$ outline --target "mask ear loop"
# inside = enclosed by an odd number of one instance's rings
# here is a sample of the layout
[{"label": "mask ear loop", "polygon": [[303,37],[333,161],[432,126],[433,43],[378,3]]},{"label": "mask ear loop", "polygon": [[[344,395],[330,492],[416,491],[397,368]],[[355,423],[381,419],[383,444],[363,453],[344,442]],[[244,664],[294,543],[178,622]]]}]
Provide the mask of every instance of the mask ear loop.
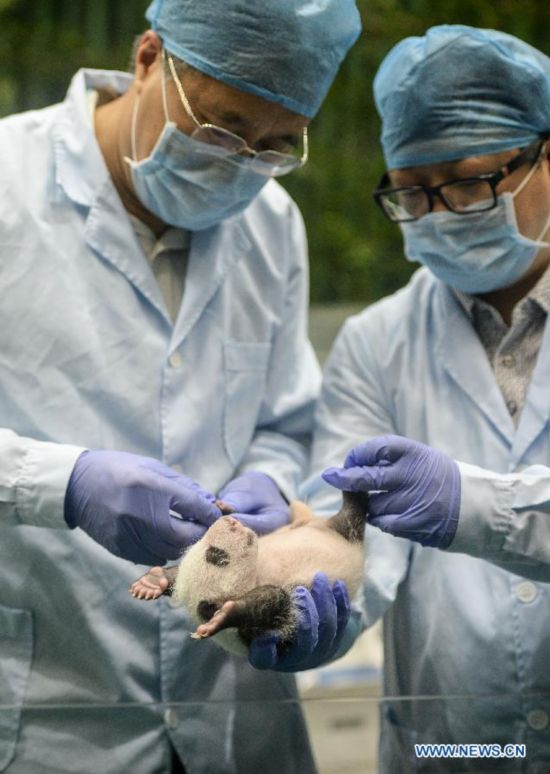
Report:
[{"label": "mask ear loop", "polygon": [[137,124],[137,120],[138,104],[140,99],[140,95],[138,94],[135,99],[132,113],[131,124],[131,141],[132,161],[137,162],[137,145],[136,140]]},{"label": "mask ear loop", "polygon": [[[547,220],[536,241],[538,242],[540,241],[542,245],[546,246],[550,246],[550,242],[547,241],[543,242],[541,241],[543,236],[550,227],[550,211]],[[550,165],[550,153],[548,147],[548,141],[544,143],[541,151],[540,158],[545,161]]]},{"label": "mask ear loop", "polygon": [[165,49],[163,46],[162,53],[162,75],[161,73],[162,80],[161,85],[163,105],[165,120],[167,123],[170,121],[168,109],[166,90],[166,62]]},{"label": "mask ear loop", "polygon": [[[542,158],[544,157],[545,153],[546,143],[542,145],[538,156],[529,172],[516,189],[511,194],[513,200],[519,194],[532,178],[536,171]],[[534,241],[544,247],[549,247],[550,243],[541,241],[542,238],[550,226],[550,211],[548,217],[538,236]]]},{"label": "mask ear loop", "polygon": [[528,183],[535,173],[539,165],[542,156],[542,152],[540,152],[529,172],[515,190],[511,192],[512,198],[515,198],[523,189]]},{"label": "mask ear loop", "polygon": [[[137,132],[137,118],[140,95],[138,94],[135,99],[132,112],[130,133],[131,131],[131,146],[132,158],[124,157],[124,161],[130,164],[133,162],[137,162],[137,144],[136,140]],[[166,122],[170,121],[169,118],[165,82],[165,50],[163,47],[162,52],[162,61],[161,88],[164,112]]]},{"label": "mask ear loop", "polygon": [[134,105],[132,111],[131,123],[130,132],[131,149],[132,157],[124,156],[123,161],[130,166],[135,163],[137,163],[136,155],[136,134],[137,112],[138,104],[140,97],[139,95],[135,98]]}]

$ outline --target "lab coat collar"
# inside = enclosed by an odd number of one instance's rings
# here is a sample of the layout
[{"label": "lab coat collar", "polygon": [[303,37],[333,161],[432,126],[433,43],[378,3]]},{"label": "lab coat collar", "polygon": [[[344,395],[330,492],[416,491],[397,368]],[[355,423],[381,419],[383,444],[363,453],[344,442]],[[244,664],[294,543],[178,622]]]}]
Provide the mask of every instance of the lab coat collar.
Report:
[{"label": "lab coat collar", "polygon": [[516,469],[529,448],[546,427],[550,418],[550,405],[548,401],[548,385],[550,381],[550,326],[547,320],[539,354],[517,429],[508,411],[485,352],[464,307],[450,288],[439,282],[437,299],[440,322],[436,325],[437,348],[440,360],[449,374],[487,417],[496,433],[500,435],[510,448],[510,470]]},{"label": "lab coat collar", "polygon": [[97,253],[124,274],[156,309],[169,325],[170,323],[161,292],[114,186],[96,138],[89,102],[89,93],[93,90],[109,90],[114,95],[124,93],[132,83],[132,76],[126,73],[95,70],[79,70],[73,78],[60,117],[54,127],[55,180],[64,192],[72,201],[88,209],[85,227],[85,238],[88,245]]},{"label": "lab coat collar", "polygon": [[523,408],[512,451],[514,466],[517,467],[521,462],[522,458],[530,447],[547,426],[550,418],[550,404],[548,400],[548,392],[550,381],[550,329],[549,318],[547,318],[539,353],[527,394],[525,404]]},{"label": "lab coat collar", "polygon": [[[251,242],[245,233],[241,217],[236,216],[208,230],[192,233],[183,300],[171,337],[170,353],[179,346],[198,320],[230,269],[251,249]],[[167,326],[172,327],[172,323],[158,284],[109,176],[97,194],[86,221],[85,237],[87,242],[93,249],[125,275],[162,316]]]},{"label": "lab coat collar", "polygon": [[110,176],[102,154],[97,142],[89,107],[88,95],[91,90],[107,90],[117,94],[122,94],[127,90],[132,82],[132,76],[127,73],[112,71],[81,69],[73,77],[60,115],[53,129],[55,169],[55,180],[69,198],[82,206],[92,206],[98,190]]},{"label": "lab coat collar", "polygon": [[473,402],[486,416],[496,431],[511,448],[516,430],[482,345],[463,306],[449,287],[438,280],[436,301],[440,323],[436,321],[436,346],[440,361],[448,373],[463,391],[471,398]]},{"label": "lab coat collar", "polygon": [[177,349],[196,323],[230,271],[252,248],[252,243],[245,232],[242,216],[235,216],[210,229],[192,233],[183,300],[173,333],[171,344],[171,351]]},{"label": "lab coat collar", "polygon": [[[89,208],[85,231],[86,241],[93,249],[125,275],[161,315],[169,328],[173,328],[159,287],[126,212],[114,187],[96,139],[90,114],[87,93],[92,89],[107,89],[117,93],[125,92],[133,80],[127,73],[93,70],[80,70],[72,80],[62,114],[54,130],[56,180],[71,200]],[[235,216],[210,229],[192,233],[183,303],[172,335],[170,350],[176,349],[197,321],[231,267],[251,250],[251,242],[245,233],[242,216]]]}]

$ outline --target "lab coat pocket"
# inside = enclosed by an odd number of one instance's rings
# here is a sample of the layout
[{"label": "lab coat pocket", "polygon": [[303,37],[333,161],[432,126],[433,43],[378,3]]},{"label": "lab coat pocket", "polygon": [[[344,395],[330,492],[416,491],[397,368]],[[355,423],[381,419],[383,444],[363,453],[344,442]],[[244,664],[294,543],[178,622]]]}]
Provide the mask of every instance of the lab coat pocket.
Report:
[{"label": "lab coat pocket", "polygon": [[236,467],[245,454],[253,436],[265,391],[266,375],[272,345],[266,342],[243,342],[229,341],[224,344],[225,387],[224,424],[223,430],[225,450],[230,461]]},{"label": "lab coat pocket", "polygon": [[32,616],[29,611],[0,606],[0,703],[2,707],[0,711],[0,771],[4,771],[14,757],[19,731],[22,707],[31,668],[33,635]]}]

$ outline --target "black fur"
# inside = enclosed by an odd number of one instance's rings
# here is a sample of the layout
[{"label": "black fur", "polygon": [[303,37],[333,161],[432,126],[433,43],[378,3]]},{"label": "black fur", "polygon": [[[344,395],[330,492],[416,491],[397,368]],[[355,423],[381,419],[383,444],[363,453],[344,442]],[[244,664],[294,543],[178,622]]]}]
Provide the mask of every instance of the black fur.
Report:
[{"label": "black fur", "polygon": [[205,561],[215,566],[224,567],[230,565],[230,557],[227,551],[219,547],[215,546],[209,546],[205,554]]},{"label": "black fur", "polygon": [[340,534],[351,543],[363,541],[366,521],[368,510],[368,497],[367,493],[344,491],[342,507],[337,514],[328,520],[329,527]]},{"label": "black fur", "polygon": [[201,621],[205,622],[209,621],[219,607],[219,603],[207,600],[201,600],[197,607],[196,613],[198,617]]}]

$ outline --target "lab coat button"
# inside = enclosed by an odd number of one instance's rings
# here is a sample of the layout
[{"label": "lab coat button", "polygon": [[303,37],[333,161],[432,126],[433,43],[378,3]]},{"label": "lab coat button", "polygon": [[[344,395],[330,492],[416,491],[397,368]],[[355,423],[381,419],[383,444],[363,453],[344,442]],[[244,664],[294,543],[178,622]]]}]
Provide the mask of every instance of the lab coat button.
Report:
[{"label": "lab coat button", "polygon": [[530,711],[527,715],[527,723],[532,729],[537,731],[541,731],[547,728],[549,723],[549,717],[547,713],[543,710],[539,709],[535,709]]},{"label": "lab coat button", "polygon": [[182,355],[178,352],[174,352],[169,358],[169,363],[172,368],[177,369],[181,368],[183,364],[183,359]]},{"label": "lab coat button", "polygon": [[176,710],[172,708],[170,708],[165,711],[164,715],[164,719],[166,724],[169,728],[174,729],[178,726],[179,722]]},{"label": "lab coat button", "polygon": [[513,415],[517,412],[518,407],[516,402],[512,400],[511,400],[507,402],[507,407],[508,409],[510,414]]},{"label": "lab coat button", "polygon": [[528,581],[524,581],[517,586],[515,591],[517,599],[523,603],[529,603],[533,601],[537,596],[537,587],[532,582]]}]

